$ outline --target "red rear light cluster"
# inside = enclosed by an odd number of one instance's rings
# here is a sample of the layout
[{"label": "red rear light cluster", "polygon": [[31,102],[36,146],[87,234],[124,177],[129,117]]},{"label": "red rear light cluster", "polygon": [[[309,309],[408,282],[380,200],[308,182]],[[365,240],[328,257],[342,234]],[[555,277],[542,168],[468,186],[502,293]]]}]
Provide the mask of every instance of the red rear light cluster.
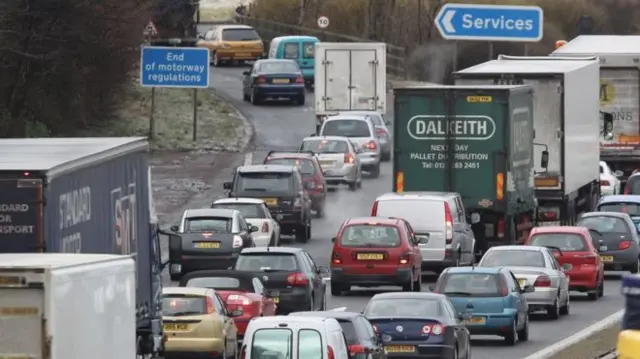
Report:
[{"label": "red rear light cluster", "polygon": [[309,283],[307,276],[303,273],[292,273],[294,274],[290,274],[287,278],[287,284],[288,284],[292,286],[307,286]]},{"label": "red rear light cluster", "polygon": [[534,287],[550,287],[551,285],[551,281],[549,277],[545,275],[541,275],[540,274],[534,283]]},{"label": "red rear light cluster", "polygon": [[329,359],[335,359],[335,354],[333,348],[331,346],[327,346],[328,358]]},{"label": "red rear light cluster", "polygon": [[377,216],[378,203],[377,199],[373,204],[371,214],[371,216],[375,217],[376,216]]},{"label": "red rear light cluster", "polygon": [[498,222],[497,223],[496,234],[498,238],[504,238],[505,232],[505,222],[503,218],[499,218]]},{"label": "red rear light cluster", "polygon": [[372,150],[372,151],[377,149],[377,143],[375,141],[371,141],[367,143],[366,147],[368,150]]},{"label": "red rear light cluster", "polygon": [[376,128],[375,132],[376,134],[376,136],[381,137],[386,136],[387,134],[385,130],[380,128]]},{"label": "red rear light cluster", "polygon": [[349,345],[349,347],[348,348],[351,355],[352,356],[354,356],[361,353],[363,354],[367,354],[368,352],[366,347],[362,345]]},{"label": "red rear light cluster", "polygon": [[253,303],[252,302],[248,297],[241,295],[231,294],[227,299],[227,305],[249,306]]},{"label": "red rear light cluster", "polygon": [[269,226],[268,222],[264,222],[262,226],[261,231],[263,233],[268,233],[269,231]]},{"label": "red rear light cluster", "polygon": [[213,299],[209,297],[206,297],[206,310],[207,314],[211,314],[215,312],[214,306]]},{"label": "red rear light cluster", "polygon": [[403,253],[399,258],[399,262],[402,266],[403,265],[409,264],[410,260],[410,253]]},{"label": "red rear light cluster", "polygon": [[342,259],[339,253],[335,252],[333,252],[332,255],[332,264],[342,264]]},{"label": "red rear light cluster", "polygon": [[445,235],[446,241],[447,243],[451,243],[453,239],[453,222],[452,215],[449,204],[446,202],[444,202],[445,216]]},{"label": "red rear light cluster", "polygon": [[300,83],[304,83],[304,80],[302,76],[300,75],[296,77],[295,83],[302,84]]},{"label": "red rear light cluster", "polygon": [[509,289],[505,279],[503,278],[505,277],[500,276],[500,280],[502,291],[502,296],[505,297],[509,294]]},{"label": "red rear light cluster", "polygon": [[631,247],[632,242],[630,241],[624,240],[626,241],[621,241],[618,245],[618,250],[623,250],[627,249]]},{"label": "red rear light cluster", "polygon": [[440,324],[433,324],[431,325],[426,325],[422,327],[422,332],[423,334],[442,335],[444,332],[444,325]]},{"label": "red rear light cluster", "polygon": [[610,186],[610,182],[606,180],[601,180],[600,182],[600,186]]},{"label": "red rear light cluster", "polygon": [[349,153],[348,153],[344,155],[344,163],[347,164],[354,164],[355,162],[355,160],[353,156]]},{"label": "red rear light cluster", "polygon": [[596,265],[598,256],[590,253],[591,254],[586,254],[581,256],[583,266],[584,265]]},{"label": "red rear light cluster", "polygon": [[261,76],[258,76],[255,80],[256,83],[259,84],[263,84],[267,82],[265,76],[259,75]]}]

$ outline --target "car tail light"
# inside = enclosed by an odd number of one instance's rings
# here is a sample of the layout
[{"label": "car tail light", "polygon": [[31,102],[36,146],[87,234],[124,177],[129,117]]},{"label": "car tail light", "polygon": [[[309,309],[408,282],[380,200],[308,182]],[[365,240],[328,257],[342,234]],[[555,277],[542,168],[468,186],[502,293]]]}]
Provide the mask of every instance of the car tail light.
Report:
[{"label": "car tail light", "polygon": [[449,204],[446,202],[444,202],[445,216],[445,235],[446,241],[447,243],[451,243],[453,239],[453,222],[452,215]]},{"label": "car tail light", "polygon": [[243,242],[242,238],[238,236],[235,236],[234,235],[232,244],[233,248],[239,248],[243,246]]},{"label": "car tail light", "polygon": [[540,221],[558,221],[560,216],[560,212],[559,208],[546,208],[542,207],[544,208],[540,208],[538,213],[538,217]]},{"label": "car tail light", "polygon": [[349,347],[348,348],[351,355],[351,356],[355,356],[357,354],[361,353],[365,353],[366,355],[367,351],[366,348],[362,345],[349,345]]},{"label": "car tail light", "polygon": [[378,201],[377,200],[375,201],[374,202],[372,207],[371,216],[375,217],[377,214],[378,205]]},{"label": "car tail light", "polygon": [[598,256],[594,254],[587,254],[581,256],[583,266],[584,265],[596,265]]},{"label": "car tail light", "polygon": [[387,134],[385,130],[380,128],[376,128],[375,133],[377,137],[385,137]]},{"label": "car tail light", "polygon": [[379,333],[379,327],[375,325],[373,325],[373,328],[375,333]]},{"label": "car tail light", "polygon": [[549,277],[545,275],[540,275],[536,280],[534,283],[534,287],[550,287],[551,285],[551,281]]},{"label": "car tail light", "polygon": [[509,294],[509,289],[505,279],[503,278],[505,277],[500,276],[500,280],[502,296],[505,297]]},{"label": "car tail light", "polygon": [[262,226],[261,231],[263,233],[268,233],[269,231],[269,226],[268,222],[264,222]]},{"label": "car tail light", "polygon": [[335,354],[333,348],[331,346],[327,346],[328,358],[329,359],[335,359]]},{"label": "car tail light", "polygon": [[444,331],[444,326],[440,324],[434,324],[432,325],[426,325],[422,327],[422,333],[425,334],[441,335]]},{"label": "car tail light", "polygon": [[324,187],[324,183],[322,178],[316,177],[315,180],[315,182],[317,189],[322,190]]},{"label": "car tail light", "polygon": [[610,182],[606,180],[601,180],[600,182],[600,186],[610,186]]},{"label": "car tail light", "polygon": [[355,160],[352,154],[348,153],[344,155],[344,163],[347,164],[354,164]]},{"label": "car tail light", "polygon": [[255,83],[259,84],[263,84],[267,82],[265,76],[259,75],[261,76],[259,76],[255,79]]},{"label": "car tail light", "polygon": [[408,253],[403,253],[399,258],[399,263],[405,265],[409,263],[410,261],[410,254]]},{"label": "car tail light", "polygon": [[227,301],[227,305],[229,305],[250,306],[253,302],[247,297],[242,295],[232,294],[228,296]]},{"label": "car tail light", "polygon": [[366,146],[367,149],[373,151],[377,149],[377,143],[375,141],[371,141],[367,143]]},{"label": "car tail light", "polygon": [[211,314],[215,312],[214,306],[213,299],[209,297],[206,297],[206,310],[207,314]]},{"label": "car tail light", "polygon": [[618,245],[618,250],[623,250],[627,249],[631,247],[631,241],[624,240],[626,241],[621,241]]},{"label": "car tail light", "polygon": [[243,345],[241,348],[239,356],[239,359],[246,359],[246,345]]},{"label": "car tail light", "polygon": [[300,75],[296,77],[295,83],[304,83],[304,80],[302,76]]},{"label": "car tail light", "polygon": [[499,218],[497,223],[496,234],[498,238],[504,238],[505,230],[505,222],[503,218]]},{"label": "car tail light", "polygon": [[342,259],[340,254],[336,252],[333,252],[332,255],[332,263],[335,264],[342,264]]},{"label": "car tail light", "polygon": [[306,286],[309,284],[307,276],[303,273],[292,273],[294,274],[290,274],[287,278],[287,283],[292,286]]}]

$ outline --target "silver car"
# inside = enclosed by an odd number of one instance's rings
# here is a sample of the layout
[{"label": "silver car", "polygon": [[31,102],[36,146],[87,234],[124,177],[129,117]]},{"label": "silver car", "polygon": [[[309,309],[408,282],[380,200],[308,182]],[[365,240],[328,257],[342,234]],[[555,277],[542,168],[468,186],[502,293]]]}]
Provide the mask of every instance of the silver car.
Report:
[{"label": "silver car", "polygon": [[327,184],[330,185],[347,184],[350,189],[354,191],[361,187],[362,179],[362,170],[356,149],[348,138],[339,136],[313,136],[304,139],[300,148],[301,151],[311,151],[315,153],[317,157]]},{"label": "silver car", "polygon": [[484,267],[506,267],[515,275],[522,289],[526,285],[533,285],[536,291],[525,294],[529,307],[530,312],[545,310],[549,319],[557,319],[561,315],[569,314],[570,303],[569,288],[569,279],[566,275],[549,248],[536,246],[506,245],[489,248],[477,266]]},{"label": "silver car", "polygon": [[372,177],[377,178],[380,173],[381,149],[379,140],[375,135],[375,127],[370,119],[362,117],[347,115],[337,115],[328,117],[323,123],[319,133],[320,136],[340,136],[347,137],[354,145],[363,170],[370,173]]},{"label": "silver car", "polygon": [[349,111],[347,112],[340,112],[339,115],[351,115],[367,117],[371,120],[373,124],[375,129],[375,133],[380,143],[381,151],[381,161],[388,161],[391,159],[392,145],[392,138],[391,133],[387,127],[390,123],[379,113],[375,111]]}]

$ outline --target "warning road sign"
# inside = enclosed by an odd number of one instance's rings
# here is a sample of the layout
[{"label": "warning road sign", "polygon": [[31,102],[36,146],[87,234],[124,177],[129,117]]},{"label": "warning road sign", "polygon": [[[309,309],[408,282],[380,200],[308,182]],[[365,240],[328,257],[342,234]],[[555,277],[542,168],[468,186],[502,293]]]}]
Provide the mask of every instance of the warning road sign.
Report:
[{"label": "warning road sign", "polygon": [[157,30],[154,23],[151,21],[149,21],[144,30],[144,35],[148,36],[152,36],[157,35]]}]

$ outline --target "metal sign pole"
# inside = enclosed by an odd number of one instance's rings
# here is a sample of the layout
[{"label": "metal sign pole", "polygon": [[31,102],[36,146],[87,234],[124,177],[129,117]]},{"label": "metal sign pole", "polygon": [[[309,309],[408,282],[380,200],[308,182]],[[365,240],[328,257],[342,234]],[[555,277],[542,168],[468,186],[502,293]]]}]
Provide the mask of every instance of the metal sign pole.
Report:
[{"label": "metal sign pole", "polygon": [[193,141],[197,141],[197,135],[198,119],[197,115],[198,109],[198,102],[197,98],[198,90],[199,89],[195,88],[193,90],[193,131],[192,129],[193,135]]}]

